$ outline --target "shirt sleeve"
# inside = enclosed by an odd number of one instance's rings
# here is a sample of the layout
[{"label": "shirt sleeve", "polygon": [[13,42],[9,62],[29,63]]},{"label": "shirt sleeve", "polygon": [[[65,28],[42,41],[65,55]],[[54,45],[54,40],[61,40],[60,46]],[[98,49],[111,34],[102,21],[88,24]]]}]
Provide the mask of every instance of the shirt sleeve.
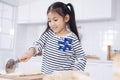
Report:
[{"label": "shirt sleeve", "polygon": [[75,53],[74,52],[75,58],[75,63],[74,67],[81,71],[84,71],[85,69],[86,63],[87,61],[85,53],[82,47],[81,46],[80,41],[77,39],[73,41],[73,49]]},{"label": "shirt sleeve", "polygon": [[42,49],[44,49],[47,39],[47,34],[45,33],[43,33],[37,41],[33,42],[33,47],[36,49],[36,53],[34,54],[38,54],[41,50],[42,52]]}]

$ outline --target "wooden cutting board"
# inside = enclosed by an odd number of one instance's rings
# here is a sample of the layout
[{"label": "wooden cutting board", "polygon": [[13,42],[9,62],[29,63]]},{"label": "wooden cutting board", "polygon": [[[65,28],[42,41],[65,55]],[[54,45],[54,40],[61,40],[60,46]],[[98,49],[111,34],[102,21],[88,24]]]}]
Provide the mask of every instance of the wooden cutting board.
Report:
[{"label": "wooden cutting board", "polygon": [[0,74],[0,78],[8,79],[15,80],[42,80],[44,76],[44,74],[29,74],[17,75],[10,75],[4,74]]}]

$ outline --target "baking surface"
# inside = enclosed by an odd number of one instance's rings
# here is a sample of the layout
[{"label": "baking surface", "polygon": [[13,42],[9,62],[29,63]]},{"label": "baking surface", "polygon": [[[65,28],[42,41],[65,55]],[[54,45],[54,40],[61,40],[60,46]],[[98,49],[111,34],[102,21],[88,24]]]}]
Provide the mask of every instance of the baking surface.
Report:
[{"label": "baking surface", "polygon": [[43,74],[42,72],[36,71],[38,72],[30,71],[25,72],[21,71],[16,71],[18,70],[14,71],[16,72],[10,73],[9,74],[4,71],[0,73],[0,78],[2,78],[14,80],[42,80]]},{"label": "baking surface", "polygon": [[25,74],[17,75],[13,74],[15,75],[7,74],[0,74],[0,78],[2,78],[14,80],[43,80],[41,79],[45,76],[41,73],[36,73],[38,74]]}]

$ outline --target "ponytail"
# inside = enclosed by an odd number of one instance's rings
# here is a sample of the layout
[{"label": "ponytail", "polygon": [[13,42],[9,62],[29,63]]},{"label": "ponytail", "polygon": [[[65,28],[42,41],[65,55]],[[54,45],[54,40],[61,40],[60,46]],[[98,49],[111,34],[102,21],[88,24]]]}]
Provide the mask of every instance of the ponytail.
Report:
[{"label": "ponytail", "polygon": [[70,7],[69,11],[70,9],[70,15],[69,13],[70,17],[70,21],[68,23],[71,31],[76,34],[79,40],[80,40],[79,35],[77,29],[75,17],[74,9],[71,3],[69,3],[65,5],[69,8]]}]

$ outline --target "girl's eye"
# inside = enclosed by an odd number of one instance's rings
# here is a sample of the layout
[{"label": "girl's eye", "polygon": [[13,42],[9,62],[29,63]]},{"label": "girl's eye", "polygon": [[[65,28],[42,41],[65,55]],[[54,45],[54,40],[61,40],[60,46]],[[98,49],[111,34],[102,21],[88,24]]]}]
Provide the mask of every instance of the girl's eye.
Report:
[{"label": "girl's eye", "polygon": [[58,21],[58,19],[53,20],[56,21]]}]

